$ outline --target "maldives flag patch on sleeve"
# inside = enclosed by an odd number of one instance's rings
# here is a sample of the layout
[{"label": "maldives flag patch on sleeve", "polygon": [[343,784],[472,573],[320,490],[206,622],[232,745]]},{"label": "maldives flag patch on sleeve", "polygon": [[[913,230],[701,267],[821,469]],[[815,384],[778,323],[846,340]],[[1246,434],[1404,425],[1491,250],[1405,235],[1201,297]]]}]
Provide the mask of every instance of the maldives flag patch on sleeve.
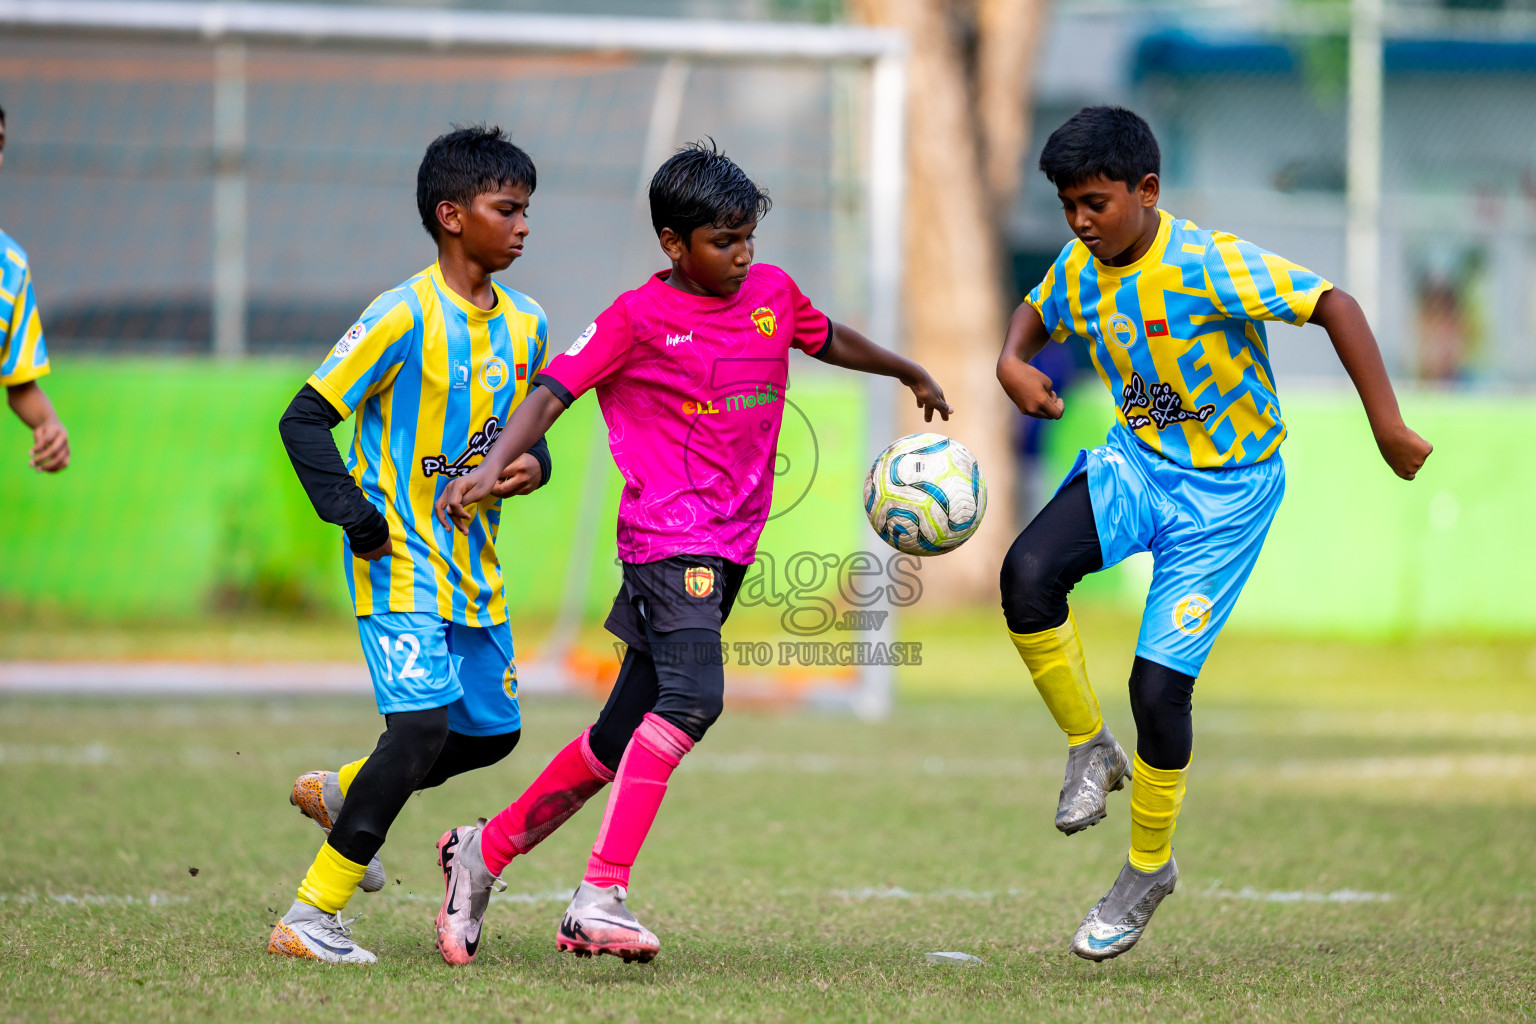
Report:
[{"label": "maldives flag patch on sleeve", "polygon": [[1159,319],[1157,320],[1150,320],[1145,322],[1145,331],[1148,338],[1169,337],[1169,329],[1166,319]]}]

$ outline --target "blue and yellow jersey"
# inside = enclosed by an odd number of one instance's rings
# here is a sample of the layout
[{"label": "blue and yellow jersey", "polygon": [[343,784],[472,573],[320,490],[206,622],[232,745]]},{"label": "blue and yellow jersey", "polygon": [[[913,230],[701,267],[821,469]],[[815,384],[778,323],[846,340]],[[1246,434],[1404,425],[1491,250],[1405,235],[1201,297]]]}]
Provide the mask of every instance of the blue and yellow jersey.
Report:
[{"label": "blue and yellow jersey", "polygon": [[359,418],[347,461],[352,477],[388,520],[393,554],[374,563],[354,557],[343,543],[356,615],[384,612],[424,612],[473,627],[502,622],[507,618],[500,568],[494,548],[500,517],[500,501],[480,502],[466,535],[442,527],[433,516],[433,504],[445,483],[478,465],[547,359],[547,322],[542,308],[527,296],[495,285],[496,307],[482,311],[450,289],[436,264],[376,299],[307,381],[345,417],[356,411]]},{"label": "blue and yellow jersey", "polygon": [[0,386],[16,386],[36,379],[50,372],[43,332],[35,298],[27,253],[7,234],[0,230]]},{"label": "blue and yellow jersey", "polygon": [[1027,301],[1038,311],[1053,340],[1085,339],[1097,370],[1118,404],[1117,421],[1145,446],[1182,465],[1201,470],[1261,463],[1277,451],[1286,434],[1269,361],[1264,320],[1304,325],[1330,283],[1314,273],[1226,232],[1206,231],[1161,211],[1157,238],[1148,252],[1130,266],[1112,267],[1099,262],[1079,240],[1068,244]]}]

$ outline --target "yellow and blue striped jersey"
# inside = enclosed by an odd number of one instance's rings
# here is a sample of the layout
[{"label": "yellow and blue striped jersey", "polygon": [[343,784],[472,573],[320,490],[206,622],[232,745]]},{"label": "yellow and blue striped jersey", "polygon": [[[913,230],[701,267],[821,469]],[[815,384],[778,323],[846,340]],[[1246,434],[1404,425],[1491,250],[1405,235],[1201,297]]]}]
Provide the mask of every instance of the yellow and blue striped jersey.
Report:
[{"label": "yellow and blue striped jersey", "polygon": [[0,230],[0,386],[16,386],[36,379],[50,372],[43,332],[32,285],[29,261],[26,252],[7,234]]},{"label": "yellow and blue striped jersey", "polygon": [[376,299],[307,381],[345,417],[357,411],[357,426],[347,461],[352,477],[389,522],[393,554],[374,563],[354,557],[343,542],[356,615],[388,611],[433,613],[463,625],[482,626],[504,622],[507,617],[500,569],[494,546],[500,520],[500,501],[480,502],[466,535],[442,527],[433,516],[433,504],[445,483],[478,465],[547,359],[547,321],[541,306],[523,294],[495,285],[496,307],[482,311],[450,289],[436,264]]},{"label": "yellow and blue striped jersey", "polygon": [[1117,421],[1145,446],[1186,467],[1204,469],[1254,465],[1274,455],[1286,435],[1268,354],[1264,320],[1304,325],[1330,283],[1314,273],[1229,233],[1208,231],[1160,210],[1160,226],[1154,245],[1133,264],[1117,268],[1100,263],[1079,240],[1068,244],[1027,301],[1038,311],[1053,340],[1084,339],[1100,375],[1118,404]]}]

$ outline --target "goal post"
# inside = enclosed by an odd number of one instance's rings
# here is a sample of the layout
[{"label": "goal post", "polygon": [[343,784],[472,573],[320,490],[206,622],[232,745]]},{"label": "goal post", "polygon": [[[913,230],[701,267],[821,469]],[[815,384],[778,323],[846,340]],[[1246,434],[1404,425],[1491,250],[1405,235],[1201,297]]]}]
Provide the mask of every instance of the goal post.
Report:
[{"label": "goal post", "polygon": [[[312,305],[360,306],[387,283],[371,265],[383,262],[388,240],[338,242],[338,250],[366,265],[373,292],[314,295],[314,273],[303,270],[306,255],[266,240],[256,204],[315,203],[348,190],[408,201],[398,194],[406,148],[336,142],[358,131],[337,105],[350,105],[387,125],[371,104],[406,101],[396,118],[416,117],[408,97],[382,99],[396,75],[422,85],[441,109],[500,109],[510,104],[509,91],[494,93],[498,79],[525,85],[514,99],[538,133],[558,137],[561,165],[578,184],[565,189],[541,187],[538,205],[581,211],[597,225],[602,210],[626,219],[625,232],[582,298],[561,298],[568,285],[528,286],[559,321],[550,338],[558,352],[594,312],[624,288],[632,287],[655,260],[644,239],[645,187],[652,169],[683,140],[714,132],[709,117],[688,109],[704,96],[719,121],[741,127],[733,147],[759,145],[763,158],[742,160],[768,186],[777,206],[769,231],[804,243],[772,249],[772,262],[807,261],[810,249],[829,250],[811,273],[830,313],[857,324],[881,345],[899,350],[908,40],[894,30],[840,25],[589,16],[295,3],[183,2],[183,0],[0,0],[0,65],[19,59],[51,82],[111,74],[106,68],[138,60],[146,76],[174,76],[168,69],[183,53],[206,57],[208,71],[190,95],[173,83],[137,102],[153,105],[158,118],[143,140],[46,138],[32,153],[15,158],[24,178],[35,164],[29,206],[48,202],[48,189],[92,161],[127,166],[117,155],[136,145],[133,165],[152,169],[120,172],[126,193],[175,211],[166,233],[200,234],[178,277],[172,272],[181,253],[166,255],[164,280],[155,280],[156,262],[94,275],[83,247],[54,253],[54,287],[64,297],[49,308],[98,310],[117,296],[151,293],[207,304],[207,353],[233,358],[272,351],[257,329],[270,294],[305,294]],[[601,430],[589,431],[585,451],[563,459],[562,474],[582,480],[570,552],[550,645],[539,666],[548,679],[557,679],[581,622],[599,600],[593,586],[597,532],[610,529],[595,498],[610,471]],[[842,431],[811,442],[860,466],[893,437],[895,423],[890,381],[874,380],[863,385],[863,420],[852,436]],[[807,683],[802,671],[795,691],[817,702],[840,704],[862,716],[881,717],[892,708],[893,668],[887,663],[857,664],[855,685]],[[854,624],[833,639],[879,643],[895,640],[895,611],[887,593],[860,610],[887,614],[845,620]],[[262,151],[263,124],[284,104],[300,139]],[[823,127],[818,137],[781,124],[775,104],[798,103]],[[78,95],[25,94],[34,106],[57,101],[90,112],[107,100]],[[838,482],[848,498],[836,515],[858,519],[861,477]],[[868,531],[842,532],[872,551],[878,546]],[[632,134],[635,159],[611,155]],[[26,154],[29,130],[15,131],[18,154]],[[772,176],[755,168],[779,160],[784,166]],[[766,119],[762,139],[753,139],[754,119]]]}]

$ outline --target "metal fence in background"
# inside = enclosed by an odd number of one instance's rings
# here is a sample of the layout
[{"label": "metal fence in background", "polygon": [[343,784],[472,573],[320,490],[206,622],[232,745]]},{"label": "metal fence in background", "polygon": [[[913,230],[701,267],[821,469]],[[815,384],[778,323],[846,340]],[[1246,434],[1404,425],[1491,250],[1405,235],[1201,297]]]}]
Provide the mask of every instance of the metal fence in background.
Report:
[{"label": "metal fence in background", "polygon": [[775,207],[760,231],[759,258],[785,265],[828,307],[853,322],[865,322],[869,305],[866,250],[867,75],[833,63],[674,58],[613,53],[437,52],[428,47],[145,40],[54,33],[0,39],[0,102],[9,117],[6,162],[0,177],[0,225],[30,251],[48,340],[55,351],[90,349],[127,353],[207,353],[220,344],[239,352],[322,354],[375,295],[431,263],[434,250],[415,210],[415,171],[428,141],[457,123],[501,124],[533,157],[539,169],[528,255],[501,277],[546,305],[554,339],[572,337],[621,290],[638,285],[658,260],[640,195],[654,166],[681,142],[710,136],[771,192]]},{"label": "metal fence in background", "polygon": [[[1065,0],[1059,6],[1037,81],[1038,105],[1029,183],[1013,220],[1014,241],[1032,267],[1069,237],[1052,189],[1032,168],[1048,133],[1082,104],[1122,102],[1148,117],[1163,147],[1165,207],[1206,227],[1227,229],[1312,267],[1348,289],[1375,292],[1376,326],[1394,376],[1437,386],[1526,389],[1536,385],[1536,18],[1527,4],[1387,3],[1382,9],[1379,212],[1366,211],[1377,239],[1364,239],[1375,286],[1350,266],[1350,26],[1363,3],[1294,0],[1128,3]],[[1321,331],[1274,333],[1272,356],[1283,382],[1342,380],[1342,373]]]}]

